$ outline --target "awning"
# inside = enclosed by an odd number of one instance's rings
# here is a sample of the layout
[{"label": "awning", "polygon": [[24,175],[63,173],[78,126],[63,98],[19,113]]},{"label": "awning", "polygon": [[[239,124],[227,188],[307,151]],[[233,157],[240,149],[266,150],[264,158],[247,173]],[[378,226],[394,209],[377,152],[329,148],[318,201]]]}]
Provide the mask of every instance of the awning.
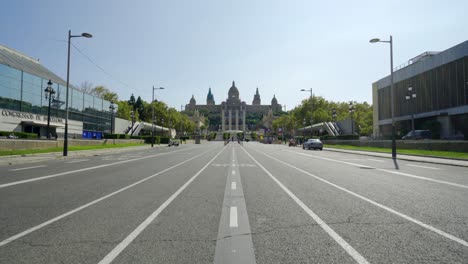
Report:
[{"label": "awning", "polygon": [[[22,121],[22,123],[29,125],[40,126],[47,127],[47,122],[35,121]],[[53,123],[51,121],[49,127],[56,127],[54,128],[61,127],[65,127],[65,125]]]}]

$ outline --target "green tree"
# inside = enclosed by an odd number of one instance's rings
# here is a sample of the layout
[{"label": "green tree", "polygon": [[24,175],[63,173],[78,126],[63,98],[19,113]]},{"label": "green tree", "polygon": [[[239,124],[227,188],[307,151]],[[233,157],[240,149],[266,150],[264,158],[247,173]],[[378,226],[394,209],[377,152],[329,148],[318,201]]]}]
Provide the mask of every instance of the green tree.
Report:
[{"label": "green tree", "polygon": [[131,106],[132,110],[135,110],[135,105],[136,101],[133,93],[132,93],[129,100],[128,99],[128,104]]}]

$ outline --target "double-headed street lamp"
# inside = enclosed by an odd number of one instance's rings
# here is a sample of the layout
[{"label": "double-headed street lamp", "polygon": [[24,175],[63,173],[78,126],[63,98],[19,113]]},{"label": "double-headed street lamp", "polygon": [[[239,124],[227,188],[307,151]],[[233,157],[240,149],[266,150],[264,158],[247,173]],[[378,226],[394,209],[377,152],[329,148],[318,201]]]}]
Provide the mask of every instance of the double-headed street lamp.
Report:
[{"label": "double-headed street lamp", "polygon": [[333,122],[337,123],[336,122],[337,113],[335,108],[332,109],[332,114]]},{"label": "double-headed street lamp", "polygon": [[391,108],[392,138],[392,159],[396,159],[397,156],[396,151],[396,136],[394,114],[394,88],[393,67],[393,40],[391,35],[390,34],[390,39],[387,41],[380,40],[379,38],[374,38],[370,40],[370,43],[375,43],[379,42],[388,43],[390,44],[390,62],[391,76],[390,74],[391,81],[390,92],[391,96]]},{"label": "double-headed street lamp", "polygon": [[115,108],[114,102],[112,101],[111,100],[109,108],[111,115],[111,125],[110,134],[113,134],[113,116]]},{"label": "double-headed street lamp", "polygon": [[78,37],[92,38],[92,35],[88,33],[83,33],[80,35],[71,35],[71,30],[69,30],[68,33],[68,48],[67,67],[67,71],[66,92],[66,107],[65,105],[66,111],[65,127],[64,134],[64,141],[63,156],[67,156],[68,154],[68,121],[69,111],[68,107],[69,93],[69,83],[70,63],[70,54],[71,38]]},{"label": "double-headed street lamp", "polygon": [[351,135],[355,134],[354,133],[353,115],[354,111],[354,105],[352,101],[348,103],[350,104],[349,105],[348,109],[350,114],[351,124]]},{"label": "double-headed street lamp", "polygon": [[50,139],[51,134],[50,131],[50,117],[51,105],[51,101],[55,99],[55,91],[52,87],[52,83],[50,79],[47,84],[48,85],[46,89],[44,90],[45,94],[45,99],[48,99],[48,110],[47,129],[47,139]]},{"label": "double-headed street lamp", "polygon": [[413,102],[411,104],[411,101],[413,101],[416,99],[416,93],[413,89],[412,87],[408,87],[408,91],[406,96],[405,97],[406,100],[410,102],[411,106],[411,121],[412,131],[416,130],[415,129],[414,119],[414,115],[415,103]]},{"label": "double-headed street lamp", "polygon": [[164,87],[160,87],[158,88],[153,85],[152,90],[152,135],[151,146],[153,149],[154,145],[154,123],[155,119],[154,108],[154,91],[157,90],[161,90],[165,89]]}]

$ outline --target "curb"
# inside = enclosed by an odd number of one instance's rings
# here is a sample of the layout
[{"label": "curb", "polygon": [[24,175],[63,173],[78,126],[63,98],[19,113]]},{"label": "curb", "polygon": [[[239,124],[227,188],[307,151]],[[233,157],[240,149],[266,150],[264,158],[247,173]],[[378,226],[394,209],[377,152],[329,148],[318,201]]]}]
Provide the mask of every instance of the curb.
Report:
[{"label": "curb", "polygon": [[[68,156],[65,157],[60,154],[61,152],[38,153],[32,154],[14,155],[8,156],[4,156],[0,157],[0,166],[4,166],[20,164],[24,164],[44,161],[45,160],[65,160],[80,157],[96,156],[100,155],[114,152],[118,153],[127,150],[150,149],[152,148],[149,146],[144,145],[142,146],[126,147],[105,149],[87,150],[70,151]],[[167,147],[165,145],[156,145],[155,148]],[[75,153],[71,156],[70,153]]]},{"label": "curb", "polygon": [[[400,154],[397,158],[397,160],[413,161],[427,163],[434,164],[438,164],[452,166],[464,167],[468,167],[468,161],[466,160],[460,159],[456,159],[444,158],[432,156],[412,155],[404,154]],[[385,154],[387,153],[374,152],[374,153],[366,151],[354,150],[351,151],[334,148],[326,147],[328,148],[324,148],[324,150],[337,152],[354,154],[361,155],[376,157],[392,159],[389,157],[378,155],[374,155],[378,153],[381,154]],[[466,165],[462,164],[455,164],[439,161],[423,160],[408,158],[404,157],[406,156],[411,156],[418,157],[443,159],[447,160],[466,161],[467,163]],[[401,155],[405,155],[402,158]]]}]

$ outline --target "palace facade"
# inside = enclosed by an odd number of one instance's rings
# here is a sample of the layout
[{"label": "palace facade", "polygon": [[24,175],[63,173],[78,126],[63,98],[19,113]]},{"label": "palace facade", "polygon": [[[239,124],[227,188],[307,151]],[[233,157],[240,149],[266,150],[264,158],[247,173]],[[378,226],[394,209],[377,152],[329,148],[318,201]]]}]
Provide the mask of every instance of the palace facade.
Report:
[{"label": "palace facade", "polygon": [[253,99],[252,104],[248,104],[244,101],[241,101],[239,97],[239,92],[233,81],[228,93],[228,98],[220,104],[216,105],[215,103],[214,96],[211,91],[211,88],[209,89],[205,105],[198,105],[193,95],[186,107],[186,111],[194,111],[196,110],[206,112],[213,114],[219,114],[221,122],[219,129],[223,131],[246,131],[246,115],[249,113],[259,113],[266,115],[283,110],[281,106],[274,95],[270,105],[262,105],[258,87]]}]

